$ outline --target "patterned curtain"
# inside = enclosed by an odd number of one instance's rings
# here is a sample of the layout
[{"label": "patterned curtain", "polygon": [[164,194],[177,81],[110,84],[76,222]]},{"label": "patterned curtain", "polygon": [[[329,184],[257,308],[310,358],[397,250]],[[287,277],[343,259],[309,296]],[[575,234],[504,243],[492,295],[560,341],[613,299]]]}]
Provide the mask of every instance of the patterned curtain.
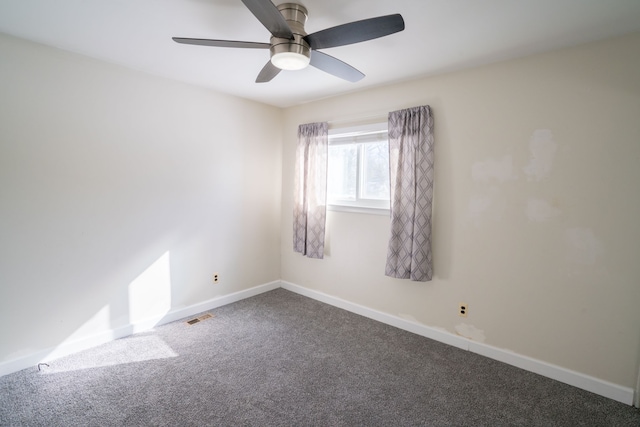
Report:
[{"label": "patterned curtain", "polygon": [[421,106],[389,113],[389,136],[391,199],[391,232],[388,249],[385,274],[390,277],[420,281],[432,280],[433,270],[431,248],[431,230],[434,166],[434,152],[433,121],[430,106]]},{"label": "patterned curtain", "polygon": [[298,131],[298,140],[296,152],[294,195],[293,230],[293,250],[308,257],[322,259],[324,255],[326,208],[327,166],[328,156],[328,122],[299,125]]}]

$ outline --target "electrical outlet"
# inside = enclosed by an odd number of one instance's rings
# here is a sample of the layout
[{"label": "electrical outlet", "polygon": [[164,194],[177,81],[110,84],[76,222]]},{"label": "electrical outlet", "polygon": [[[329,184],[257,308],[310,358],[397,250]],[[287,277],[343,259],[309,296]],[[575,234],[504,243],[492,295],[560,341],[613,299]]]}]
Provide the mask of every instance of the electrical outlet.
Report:
[{"label": "electrical outlet", "polygon": [[213,276],[213,281],[214,285],[215,283],[219,283],[219,275],[218,273],[214,273]]},{"label": "electrical outlet", "polygon": [[468,311],[468,304],[464,303],[460,303],[459,308],[459,313],[458,311],[459,316],[463,317],[467,317]]}]

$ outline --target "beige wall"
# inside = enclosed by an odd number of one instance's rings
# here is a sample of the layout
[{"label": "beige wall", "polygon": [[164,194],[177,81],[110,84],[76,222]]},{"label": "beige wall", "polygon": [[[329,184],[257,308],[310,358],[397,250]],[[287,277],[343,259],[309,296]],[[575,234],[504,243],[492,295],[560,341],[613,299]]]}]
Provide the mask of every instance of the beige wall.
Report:
[{"label": "beige wall", "polygon": [[[282,279],[390,314],[458,334],[627,387],[635,387],[638,370],[640,331],[640,225],[640,77],[640,33],[630,36],[566,50],[342,96],[287,109],[284,118],[282,221]],[[329,211],[327,220],[328,256],[323,260],[310,260],[291,251],[292,177],[297,124],[318,121],[357,122],[359,117],[383,116],[387,111],[424,104],[432,106],[435,117],[436,165],[433,235],[435,278],[431,283],[417,283],[384,277],[384,267],[389,217]],[[457,308],[462,301],[469,305],[468,319],[457,316]]]},{"label": "beige wall", "polygon": [[[280,278],[279,242],[281,170],[281,110],[145,74],[0,35],[0,326],[0,363],[37,353],[69,341],[80,340],[216,297],[276,280]],[[212,273],[220,273],[220,284],[212,285]]]},{"label": "beige wall", "polygon": [[[161,79],[0,35],[0,324],[0,364],[67,342],[126,325],[148,316],[183,307],[280,278],[381,311],[455,333],[628,387],[635,387],[640,349],[640,289],[639,164],[640,156],[640,58],[640,34],[601,43],[347,95],[283,110]],[[352,124],[393,110],[423,104],[431,105],[435,115],[436,147],[436,188],[433,243],[436,277],[431,283],[413,283],[384,277],[388,217],[336,212],[328,212],[328,256],[322,261],[305,259],[291,250],[292,173],[297,124],[323,120]],[[459,302],[469,303],[469,318],[459,318],[456,314]],[[221,273],[221,284],[211,285],[211,273]]]}]

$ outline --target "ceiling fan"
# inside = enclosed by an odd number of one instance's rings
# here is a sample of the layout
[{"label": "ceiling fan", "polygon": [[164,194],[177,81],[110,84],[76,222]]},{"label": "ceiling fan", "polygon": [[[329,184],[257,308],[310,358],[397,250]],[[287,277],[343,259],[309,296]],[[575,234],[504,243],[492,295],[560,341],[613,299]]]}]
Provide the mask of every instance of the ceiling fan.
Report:
[{"label": "ceiling fan", "polygon": [[365,76],[362,72],[336,58],[318,51],[320,49],[342,46],[382,37],[404,30],[404,20],[400,14],[387,15],[348,23],[309,34],[303,29],[307,19],[307,9],[300,4],[286,3],[276,6],[269,0],[241,0],[245,5],[272,35],[269,43],[173,37],[174,42],[186,44],[220,47],[270,49],[270,59],[257,76],[256,83],[270,82],[281,70],[298,70],[310,65],[328,73],[351,82],[357,82]]}]

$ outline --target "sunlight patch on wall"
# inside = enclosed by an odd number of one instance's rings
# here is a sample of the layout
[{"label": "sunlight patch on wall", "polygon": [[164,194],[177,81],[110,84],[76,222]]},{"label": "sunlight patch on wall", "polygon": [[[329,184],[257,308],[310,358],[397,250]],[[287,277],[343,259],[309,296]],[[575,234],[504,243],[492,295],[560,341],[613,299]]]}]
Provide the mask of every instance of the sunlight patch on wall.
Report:
[{"label": "sunlight patch on wall", "polygon": [[73,342],[95,334],[96,331],[101,332],[111,330],[110,319],[110,305],[106,305],[98,311],[63,342],[63,344]]},{"label": "sunlight patch on wall", "polygon": [[128,291],[129,295],[129,309],[130,323],[134,323],[166,314],[170,310],[171,304],[171,286],[170,263],[170,256],[169,251],[167,251],[134,280],[130,283]]},{"label": "sunlight patch on wall", "polygon": [[55,360],[41,366],[43,374],[50,374],[119,365],[123,364],[177,357],[177,353],[160,338],[154,335],[147,336],[135,336],[114,341],[106,345],[101,346]]}]

